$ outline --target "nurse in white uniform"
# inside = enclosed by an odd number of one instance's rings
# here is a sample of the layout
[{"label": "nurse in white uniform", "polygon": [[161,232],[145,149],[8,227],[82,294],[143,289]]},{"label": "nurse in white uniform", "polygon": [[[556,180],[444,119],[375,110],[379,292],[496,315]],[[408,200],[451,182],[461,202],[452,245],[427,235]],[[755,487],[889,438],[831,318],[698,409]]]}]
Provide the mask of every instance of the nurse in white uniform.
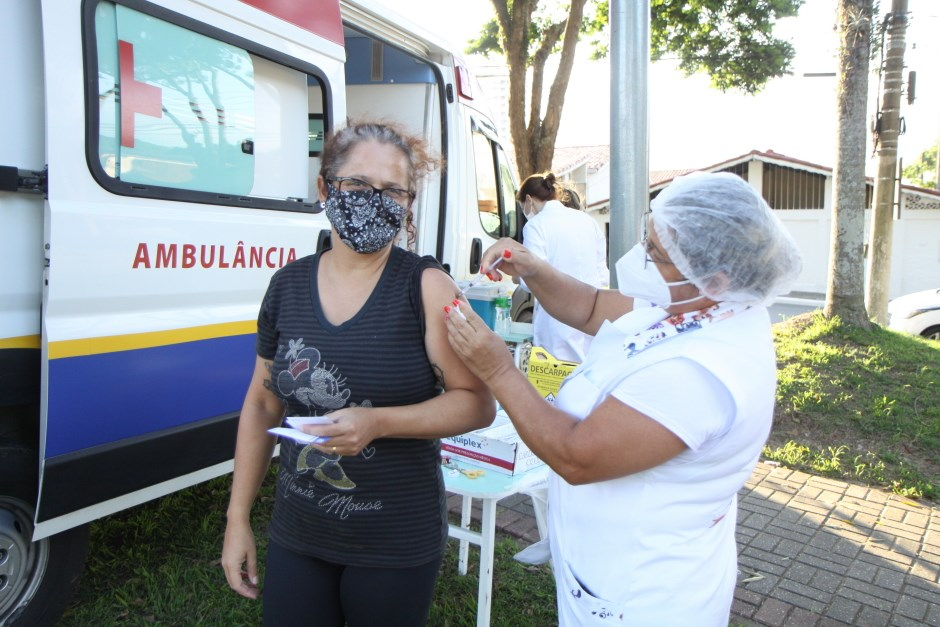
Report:
[{"label": "nurse in white uniform", "polygon": [[760,196],[742,178],[724,173],[680,176],[652,202],[644,239],[616,263],[619,291],[597,289],[561,273],[510,239],[499,240],[483,257],[484,267],[508,249],[512,253],[499,270],[522,278],[552,316],[595,337],[583,364],[566,379],[552,407],[516,368],[504,345],[467,306],[460,308],[467,318],[448,314],[449,341],[474,373],[487,383],[530,448],[551,467],[548,503],[549,531],[560,625],[686,625],[727,627],[736,577],[736,495],[752,472],[771,428],[776,382],[776,363],[767,303],[789,290],[802,265],[793,239]]},{"label": "nurse in white uniform", "polygon": [[[517,193],[517,200],[521,203],[527,220],[523,230],[523,244],[528,251],[562,272],[594,287],[603,288],[609,286],[609,273],[606,261],[606,241],[596,221],[585,213],[558,200],[566,192],[557,182],[552,172],[531,175],[524,180]],[[557,359],[578,363],[583,362],[592,337],[552,317],[536,297],[532,320],[534,345],[542,347]],[[520,289],[528,290],[524,279],[520,279]]]}]

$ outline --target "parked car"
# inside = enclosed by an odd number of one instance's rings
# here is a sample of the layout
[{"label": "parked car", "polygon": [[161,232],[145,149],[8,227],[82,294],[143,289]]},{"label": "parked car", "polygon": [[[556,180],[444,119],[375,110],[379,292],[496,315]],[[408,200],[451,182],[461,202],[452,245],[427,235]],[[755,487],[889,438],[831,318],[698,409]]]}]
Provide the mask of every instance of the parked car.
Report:
[{"label": "parked car", "polygon": [[533,315],[535,299],[531,292],[517,287],[512,294],[510,314],[512,322],[522,322],[531,323]]},{"label": "parked car", "polygon": [[931,289],[901,296],[891,301],[888,306],[889,318],[889,328],[921,336],[931,340],[940,341],[940,289]]}]

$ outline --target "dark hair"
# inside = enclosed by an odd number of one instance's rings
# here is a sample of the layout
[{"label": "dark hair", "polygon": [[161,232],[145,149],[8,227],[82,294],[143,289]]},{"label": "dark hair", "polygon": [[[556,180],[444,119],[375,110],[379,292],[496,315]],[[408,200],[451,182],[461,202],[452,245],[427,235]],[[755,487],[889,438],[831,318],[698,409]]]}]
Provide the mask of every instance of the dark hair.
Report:
[{"label": "dark hair", "polygon": [[517,199],[521,202],[525,200],[526,196],[531,196],[543,202],[551,200],[557,199],[558,195],[558,186],[555,175],[551,172],[545,172],[531,175],[524,180],[517,193]]},{"label": "dark hair", "polygon": [[[320,157],[320,175],[325,178],[332,178],[345,163],[352,149],[359,144],[366,141],[373,141],[398,148],[408,161],[409,191],[417,192],[418,183],[438,167],[443,167],[443,160],[433,153],[428,145],[422,138],[409,134],[397,123],[385,121],[350,121],[347,126],[338,130],[326,139]],[[411,207],[404,216],[403,223],[407,232],[409,245],[414,243],[416,235]]]}]

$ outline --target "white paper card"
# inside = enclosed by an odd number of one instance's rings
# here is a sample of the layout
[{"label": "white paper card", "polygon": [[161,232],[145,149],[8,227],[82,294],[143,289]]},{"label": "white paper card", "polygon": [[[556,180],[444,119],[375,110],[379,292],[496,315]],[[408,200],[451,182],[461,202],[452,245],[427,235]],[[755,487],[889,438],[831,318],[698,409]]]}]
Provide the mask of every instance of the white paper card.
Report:
[{"label": "white paper card", "polygon": [[300,426],[308,424],[332,424],[333,421],[326,417],[322,416],[305,417],[293,416],[286,419],[287,423],[294,428],[278,427],[269,429],[268,432],[279,436],[288,438],[306,444],[323,444],[331,439],[326,436],[317,436],[308,434],[300,430]]},{"label": "white paper card", "polygon": [[291,416],[286,418],[287,423],[292,427],[298,429],[303,425],[318,424],[333,424],[334,421],[325,416],[315,416],[309,417],[295,416]]}]

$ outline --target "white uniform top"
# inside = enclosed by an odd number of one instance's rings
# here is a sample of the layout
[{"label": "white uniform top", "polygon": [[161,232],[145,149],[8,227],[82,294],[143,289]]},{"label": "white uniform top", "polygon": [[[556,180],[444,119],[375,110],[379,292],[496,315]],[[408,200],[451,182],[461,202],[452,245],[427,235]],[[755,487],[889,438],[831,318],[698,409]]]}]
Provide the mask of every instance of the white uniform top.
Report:
[{"label": "white uniform top", "polygon": [[552,472],[549,482],[549,531],[561,625],[588,625],[727,626],[736,578],[736,496],[753,470],[771,426],[775,394],[776,366],[769,316],[765,307],[752,307],[722,321],[662,341],[627,359],[623,341],[666,316],[662,309],[650,307],[637,310],[601,328],[590,349],[586,362],[564,382],[555,405],[581,419],[610,394],[664,425],[687,444],[687,451],[654,468],[621,478],[573,487]]},{"label": "white uniform top", "polygon": [[[523,231],[523,244],[536,256],[545,260],[559,270],[595,287],[607,287],[609,283],[609,271],[606,260],[606,240],[596,221],[583,212],[567,207],[557,200],[546,202],[542,209],[525,224]],[[541,346],[558,359],[579,363],[583,361],[592,337],[559,322],[548,315],[537,301],[533,311],[533,341],[536,346]],[[524,281],[520,281],[520,286],[527,290]]]}]

